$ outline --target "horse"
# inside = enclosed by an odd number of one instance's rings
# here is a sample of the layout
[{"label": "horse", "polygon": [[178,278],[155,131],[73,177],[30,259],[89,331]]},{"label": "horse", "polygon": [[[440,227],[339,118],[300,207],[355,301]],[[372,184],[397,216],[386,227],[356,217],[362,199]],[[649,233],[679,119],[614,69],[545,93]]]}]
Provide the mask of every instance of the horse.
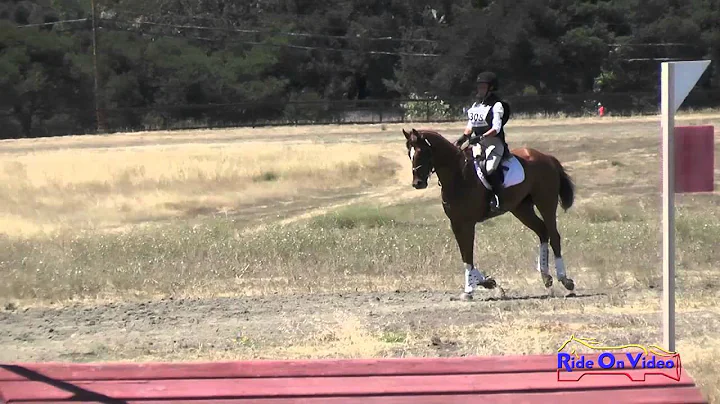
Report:
[{"label": "horse", "polygon": [[[575,184],[557,158],[528,147],[517,148],[507,151],[498,169],[505,171],[503,187],[500,191],[501,201],[497,211],[492,211],[489,206],[490,186],[482,176],[484,172],[476,167],[470,148],[463,150],[436,131],[428,130],[417,130],[413,128],[410,132],[402,131],[406,139],[407,152],[412,164],[413,188],[426,189],[431,173],[436,173],[441,187],[442,205],[459,248],[465,271],[465,289],[461,296],[464,300],[472,300],[475,289],[479,286],[493,290],[498,284],[492,277],[483,275],[474,265],[475,225],[509,212],[525,226],[533,231],[539,239],[539,251],[537,259],[537,269],[546,288],[551,288],[554,278],[550,275],[548,259],[548,241],[552,248],[557,278],[567,290],[572,292],[575,287],[574,281],[567,276],[561,248],[561,237],[557,228],[557,208],[559,203],[565,212],[573,205],[575,194]],[[540,212],[542,219],[536,215],[534,207]]]}]

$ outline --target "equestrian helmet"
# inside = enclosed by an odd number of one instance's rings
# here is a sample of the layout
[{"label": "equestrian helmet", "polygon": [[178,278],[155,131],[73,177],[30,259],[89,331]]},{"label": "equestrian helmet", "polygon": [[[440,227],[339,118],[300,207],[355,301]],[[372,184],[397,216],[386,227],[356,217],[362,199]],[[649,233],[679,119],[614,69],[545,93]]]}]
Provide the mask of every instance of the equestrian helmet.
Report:
[{"label": "equestrian helmet", "polygon": [[490,91],[499,90],[499,85],[497,77],[493,72],[486,71],[481,73],[477,77],[476,84],[484,83],[488,83]]}]

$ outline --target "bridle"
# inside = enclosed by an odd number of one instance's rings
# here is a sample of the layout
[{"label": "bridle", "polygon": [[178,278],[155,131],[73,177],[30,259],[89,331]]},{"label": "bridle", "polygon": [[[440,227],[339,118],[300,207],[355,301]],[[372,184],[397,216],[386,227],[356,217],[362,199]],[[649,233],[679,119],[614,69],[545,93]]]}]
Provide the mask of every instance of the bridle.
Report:
[{"label": "bridle", "polygon": [[[435,170],[434,166],[432,166],[428,175],[427,180],[429,183],[430,179],[435,172]],[[424,165],[425,164],[422,164],[418,166],[413,168],[412,171],[414,172]],[[437,183],[438,181],[438,186],[442,187],[442,185],[438,177]]]},{"label": "bridle", "polygon": [[[435,173],[435,169],[434,166],[430,166],[430,171],[428,175],[428,179]],[[415,172],[425,165],[426,164],[421,164],[416,167],[412,168],[412,171]]]},{"label": "bridle", "polygon": [[[423,139],[428,146],[427,153],[428,153],[427,162],[424,163],[412,168],[413,173],[417,172],[420,168],[424,167],[427,164],[431,164],[432,158],[432,152],[431,145],[427,139]],[[426,180],[428,183],[433,174],[436,173],[435,167],[432,165],[430,165],[430,169]],[[438,180],[438,186],[442,186],[439,179]]]}]

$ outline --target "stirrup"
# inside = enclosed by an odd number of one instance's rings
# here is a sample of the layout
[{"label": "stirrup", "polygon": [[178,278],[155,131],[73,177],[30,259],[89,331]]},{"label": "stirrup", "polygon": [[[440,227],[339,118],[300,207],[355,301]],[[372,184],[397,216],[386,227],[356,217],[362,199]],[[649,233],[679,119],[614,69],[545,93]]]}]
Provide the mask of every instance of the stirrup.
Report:
[{"label": "stirrup", "polygon": [[491,198],[489,202],[489,206],[491,211],[497,212],[501,211],[499,198],[496,193],[495,195],[493,192],[493,196]]}]

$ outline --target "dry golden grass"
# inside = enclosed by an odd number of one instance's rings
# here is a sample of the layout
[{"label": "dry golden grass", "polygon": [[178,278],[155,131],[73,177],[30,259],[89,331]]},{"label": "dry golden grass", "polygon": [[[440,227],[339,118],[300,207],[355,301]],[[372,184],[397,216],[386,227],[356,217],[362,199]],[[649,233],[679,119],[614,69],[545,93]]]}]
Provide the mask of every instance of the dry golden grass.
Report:
[{"label": "dry golden grass", "polygon": [[[292,127],[118,134],[105,136],[82,136],[2,141],[4,152],[0,156],[0,233],[12,238],[59,234],[70,231],[122,230],[145,223],[210,214],[231,215],[248,210],[254,215],[257,208],[281,201],[287,203],[305,198],[337,196],[338,192],[402,183],[407,173],[398,170],[403,162],[400,129],[414,126],[410,124],[340,126],[336,125]],[[529,143],[558,138],[593,141],[593,135],[600,135],[606,140],[622,139],[627,133],[611,131],[615,121],[634,131],[634,124],[652,123],[657,117],[628,118],[518,119],[508,127],[515,141]],[[716,112],[677,116],[679,122],[699,124],[712,122],[720,118]],[[451,136],[463,125],[457,123],[423,124]],[[582,148],[570,145],[580,153],[580,164],[602,164],[604,161],[592,161]],[[584,125],[590,125],[591,131],[583,131]]]},{"label": "dry golden grass", "polygon": [[[284,142],[288,140],[301,139],[306,141],[326,138],[338,138],[344,142],[358,140],[357,135],[374,135],[379,133],[400,134],[401,128],[418,127],[430,127],[444,133],[460,133],[466,122],[424,123],[396,123],[345,125],[281,126],[251,128],[236,128],[134,132],[87,136],[86,135],[16,140],[0,140],[0,147],[6,151],[31,151],[64,149],[122,147],[181,144],[207,148],[209,142],[219,147],[230,145],[239,140],[260,141],[264,143]],[[540,114],[531,116],[516,114],[508,125],[508,131],[523,133],[525,128],[594,125],[613,123],[630,124],[659,123],[661,117],[654,115],[647,115],[627,117],[608,116],[601,118],[593,116],[589,117],[567,117],[560,115],[546,115]],[[690,113],[685,112],[677,114],[676,119],[681,124],[689,122],[696,124],[712,122],[720,118],[720,110],[704,110]]]},{"label": "dry golden grass", "polygon": [[0,197],[3,207],[0,217],[0,231],[10,237],[22,237],[82,230],[99,230],[143,222],[213,213],[230,214],[245,207],[266,203],[279,198],[286,200],[312,193],[329,192],[387,183],[396,170],[396,164],[387,155],[387,146],[367,145],[268,144],[252,142],[221,147],[185,145],[168,147],[154,146],[131,148],[56,150],[0,155]]},{"label": "dry golden grass", "polygon": [[[546,293],[534,268],[537,240],[510,214],[477,226],[476,261],[504,287],[507,299],[467,303],[448,300],[462,289],[462,269],[457,248],[441,208],[437,184],[422,192],[410,188],[410,172],[400,130],[414,125],[240,129],[199,133],[136,134],[6,142],[0,158],[0,225],[6,237],[0,238],[0,295],[7,310],[0,313],[0,360],[158,360],[470,355],[553,352],[572,332],[613,344],[659,342],[661,269],[659,125],[655,116],[621,119],[517,120],[508,131],[511,145],[527,144],[557,156],[568,167],[578,187],[575,207],[558,216],[565,260],[582,296],[576,299],[541,299]],[[685,365],[713,402],[719,402],[720,319],[716,245],[720,235],[720,194],[677,196],[678,348]],[[678,124],[720,124],[720,114],[678,115]],[[419,124],[455,137],[462,124]]]}]

